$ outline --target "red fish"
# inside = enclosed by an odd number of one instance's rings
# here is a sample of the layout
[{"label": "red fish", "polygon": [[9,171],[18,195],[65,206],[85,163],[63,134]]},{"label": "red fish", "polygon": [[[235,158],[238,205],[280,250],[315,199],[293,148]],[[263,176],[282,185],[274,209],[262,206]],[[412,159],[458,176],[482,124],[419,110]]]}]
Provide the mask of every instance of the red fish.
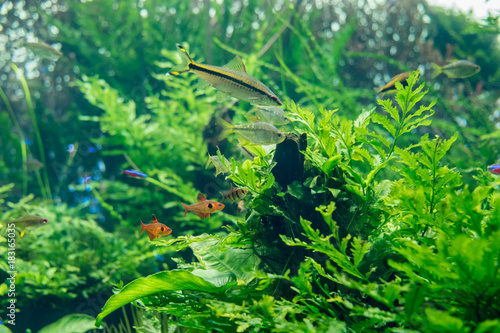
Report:
[{"label": "red fish", "polygon": [[198,203],[193,204],[188,206],[182,203],[185,209],[185,217],[189,210],[197,215],[202,219],[210,217],[210,213],[215,213],[213,212],[221,211],[225,206],[225,205],[216,201],[211,200],[207,200],[203,194],[199,193],[197,197]]},{"label": "red fish", "polygon": [[500,175],[500,164],[498,164],[494,165],[488,166],[488,171],[493,174]]},{"label": "red fish", "polygon": [[228,191],[224,193],[220,192],[221,196],[222,194],[223,200],[230,200],[234,202],[235,202],[242,199],[247,195],[248,191],[248,190],[237,188],[231,186],[231,189]]},{"label": "red fish", "polygon": [[151,241],[161,236],[165,236],[169,235],[172,231],[169,227],[163,224],[158,222],[156,217],[153,215],[151,220],[152,224],[144,224],[141,219],[141,221],[142,229],[140,233],[141,235],[144,230],[148,234],[149,238]]},{"label": "red fish", "polygon": [[143,178],[147,178],[147,175],[139,171],[131,170],[122,170],[122,173],[125,174],[129,175],[131,177],[145,179]]}]

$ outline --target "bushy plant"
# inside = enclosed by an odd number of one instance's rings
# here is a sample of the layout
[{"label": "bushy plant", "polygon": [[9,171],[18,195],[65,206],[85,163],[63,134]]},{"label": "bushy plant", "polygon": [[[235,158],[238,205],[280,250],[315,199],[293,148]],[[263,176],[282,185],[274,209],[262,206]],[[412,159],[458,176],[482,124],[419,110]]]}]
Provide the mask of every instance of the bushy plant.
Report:
[{"label": "bushy plant", "polygon": [[[17,306],[21,308],[26,307],[48,296],[54,296],[60,299],[86,298],[93,294],[107,290],[110,283],[116,283],[122,280],[130,280],[139,276],[138,271],[156,268],[155,252],[143,251],[140,242],[131,242],[106,231],[95,221],[95,216],[81,213],[85,206],[79,206],[71,208],[64,204],[56,206],[43,204],[44,202],[30,195],[17,202],[5,202],[2,206],[5,210],[0,215],[4,231],[8,222],[28,213],[46,218],[49,222],[41,228],[26,231],[26,235],[22,237],[17,233],[15,254],[16,286],[20,291]],[[5,256],[8,250],[6,235],[2,235],[0,251]],[[0,265],[3,277],[11,270],[8,266],[7,261],[3,261]],[[2,294],[6,294],[6,282],[1,285]]]},{"label": "bushy plant", "polygon": [[[416,128],[429,124],[433,104],[417,106],[425,95],[424,84],[416,86],[418,75],[414,72],[408,80],[408,87],[397,84],[396,107],[391,100],[378,101],[386,115],[371,110],[363,113],[354,121],[335,117],[335,111],[320,110],[320,118],[292,103],[288,110],[298,125],[297,131],[308,135],[309,144],[305,152],[306,166],[303,179],[282,188],[274,182],[272,154],[259,156],[241,163],[225,160],[234,182],[251,193],[250,210],[243,221],[238,221],[238,228],[229,227],[226,235],[183,236],[161,244],[180,250],[189,246],[199,262],[181,264],[177,270],[165,271],[133,281],[109,299],[98,318],[96,324],[114,309],[131,302],[148,309],[173,314],[175,325],[208,330],[232,331],[262,330],[276,332],[367,331],[386,331],[467,332],[473,329],[479,332],[492,332],[500,327],[498,258],[500,197],[493,177],[479,172],[479,184],[472,192],[461,186],[460,173],[440,163],[457,136],[447,139],[422,137],[420,142],[408,147],[400,146],[397,139]],[[381,170],[391,167],[398,175],[395,180],[381,179]]]}]

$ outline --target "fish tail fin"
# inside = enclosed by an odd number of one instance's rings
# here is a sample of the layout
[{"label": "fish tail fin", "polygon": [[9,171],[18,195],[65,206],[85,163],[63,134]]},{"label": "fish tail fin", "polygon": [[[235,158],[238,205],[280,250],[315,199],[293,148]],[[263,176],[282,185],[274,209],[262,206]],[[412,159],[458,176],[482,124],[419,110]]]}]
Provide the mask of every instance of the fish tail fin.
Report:
[{"label": "fish tail fin", "polygon": [[147,229],[144,228],[146,227],[142,221],[141,219],[141,221],[142,229],[140,233],[141,236],[142,234],[142,232]]},{"label": "fish tail fin", "polygon": [[431,65],[434,70],[433,75],[432,73],[432,78],[434,78],[438,76],[438,75],[442,73],[442,67],[436,64],[437,63],[432,63]]},{"label": "fish tail fin", "polygon": [[230,135],[234,130],[234,125],[233,125],[222,119],[220,119],[219,118],[218,123],[223,129],[220,135],[219,136],[218,140],[221,141]]},{"label": "fish tail fin", "polygon": [[209,153],[208,152],[208,156],[209,158],[205,166],[205,170],[206,168],[207,170],[210,165],[211,162],[212,164],[212,159]]},{"label": "fish tail fin", "polygon": [[188,212],[189,210],[189,207],[186,205],[182,203],[181,203],[184,207],[185,209],[185,213],[184,215],[185,217]]},{"label": "fish tail fin", "polygon": [[185,49],[182,45],[178,44],[175,45],[186,55],[187,61],[182,63],[181,65],[174,67],[170,72],[169,70],[168,74],[173,75],[178,75],[185,72],[189,72],[190,70],[189,64],[194,63],[194,62],[187,51]]},{"label": "fish tail fin", "polygon": [[248,115],[245,116],[249,121],[254,122],[259,122],[260,120],[259,118],[251,115],[246,114]]}]

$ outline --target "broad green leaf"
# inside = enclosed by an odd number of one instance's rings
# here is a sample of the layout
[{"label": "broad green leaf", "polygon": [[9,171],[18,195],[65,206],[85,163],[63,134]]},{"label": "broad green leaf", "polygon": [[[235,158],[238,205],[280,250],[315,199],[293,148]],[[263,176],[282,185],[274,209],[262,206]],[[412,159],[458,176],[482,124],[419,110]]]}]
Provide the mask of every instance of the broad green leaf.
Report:
[{"label": "broad green leaf", "polygon": [[7,327],[3,325],[0,325],[0,333],[12,333],[12,331]]},{"label": "broad green leaf", "polygon": [[492,320],[486,320],[480,323],[474,332],[475,333],[485,333],[498,332],[500,327],[500,319],[494,319]]},{"label": "broad green leaf", "polygon": [[426,308],[425,313],[429,321],[430,327],[433,331],[446,332],[456,332],[456,333],[469,331],[464,325],[463,321],[459,318],[451,316],[448,312],[436,310],[431,308]]},{"label": "broad green leaf", "polygon": [[190,272],[193,274],[200,277],[206,281],[212,283],[217,287],[221,287],[226,285],[232,282],[236,282],[236,276],[232,272],[227,273],[223,273],[216,270],[210,269],[207,270],[203,269],[196,269]]},{"label": "broad green leaf", "polygon": [[153,295],[162,292],[170,291],[191,290],[215,294],[223,292],[229,287],[227,286],[217,287],[213,284],[187,271],[179,270],[174,270],[170,271],[164,271],[145,277],[134,280],[122,288],[120,292],[110,297],[104,306],[101,312],[97,317],[94,326],[99,327],[103,319],[113,311],[127,304],[146,296]]},{"label": "broad green leaf", "polygon": [[341,155],[337,155],[331,157],[324,163],[322,168],[323,172],[328,175],[334,168],[342,158],[342,156]]},{"label": "broad green leaf", "polygon": [[37,332],[40,333],[58,333],[62,332],[69,333],[83,333],[93,329],[95,329],[94,324],[95,318],[91,316],[83,314],[72,314],[64,316],[55,322],[44,327]]},{"label": "broad green leaf", "polygon": [[198,259],[204,266],[208,270],[216,270],[222,273],[232,273],[237,279],[242,281],[247,284],[255,278],[254,270],[258,267],[260,260],[259,258],[252,249],[238,248],[230,247],[230,244],[223,244],[224,238],[213,238],[198,242],[194,242],[189,245]]},{"label": "broad green leaf", "polygon": [[310,201],[310,197],[311,193],[309,188],[307,188],[299,182],[296,181],[291,184],[287,186],[287,192],[292,196],[300,200]]}]

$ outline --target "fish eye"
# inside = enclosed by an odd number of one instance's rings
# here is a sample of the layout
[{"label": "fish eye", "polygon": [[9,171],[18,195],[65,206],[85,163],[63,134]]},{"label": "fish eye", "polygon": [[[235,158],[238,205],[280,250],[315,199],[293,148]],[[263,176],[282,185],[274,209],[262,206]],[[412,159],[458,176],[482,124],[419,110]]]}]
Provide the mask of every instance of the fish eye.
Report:
[{"label": "fish eye", "polygon": [[212,203],[209,203],[208,206],[209,209],[212,209],[213,207]]},{"label": "fish eye", "polygon": [[164,231],[164,227],[161,227],[161,231],[163,232]]}]

